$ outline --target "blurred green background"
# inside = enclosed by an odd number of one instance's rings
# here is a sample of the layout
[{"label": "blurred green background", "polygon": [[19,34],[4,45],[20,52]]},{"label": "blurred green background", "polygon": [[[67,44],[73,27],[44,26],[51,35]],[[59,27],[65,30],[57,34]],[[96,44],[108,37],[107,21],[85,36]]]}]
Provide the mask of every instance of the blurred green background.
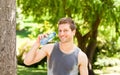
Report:
[{"label": "blurred green background", "polygon": [[[16,13],[17,19],[16,32],[17,44],[16,42],[17,50],[16,48],[18,64],[17,69],[17,74],[20,75],[46,75],[47,73],[47,69],[46,58],[39,62],[33,65],[29,66],[24,65],[23,60],[25,55],[30,49],[35,40],[39,33],[40,34],[45,33],[49,33],[55,31],[57,34],[57,23],[60,18],[65,17],[71,17],[75,22],[77,26],[77,32],[74,39],[76,45],[82,49],[87,55],[90,61],[92,66],[92,70],[98,75],[119,75],[120,73],[119,67],[120,67],[120,24],[120,0],[63,0],[17,0],[16,3],[17,4]],[[59,40],[56,36],[52,42],[55,42]]]}]

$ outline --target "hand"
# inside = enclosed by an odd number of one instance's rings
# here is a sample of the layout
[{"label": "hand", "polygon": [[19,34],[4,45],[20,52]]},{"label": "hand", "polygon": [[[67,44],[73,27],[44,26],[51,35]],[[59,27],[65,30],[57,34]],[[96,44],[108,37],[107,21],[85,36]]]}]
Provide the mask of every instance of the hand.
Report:
[{"label": "hand", "polygon": [[48,34],[41,34],[39,35],[38,36],[36,42],[36,43],[40,45],[40,40],[46,37],[48,37]]}]

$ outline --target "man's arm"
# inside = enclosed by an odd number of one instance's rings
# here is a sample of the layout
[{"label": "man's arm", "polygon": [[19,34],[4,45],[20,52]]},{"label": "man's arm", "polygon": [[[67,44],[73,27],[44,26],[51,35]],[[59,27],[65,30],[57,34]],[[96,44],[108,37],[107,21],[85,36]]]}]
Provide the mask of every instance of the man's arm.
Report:
[{"label": "man's arm", "polygon": [[80,75],[88,75],[88,59],[85,53],[81,52],[80,52],[78,56],[79,66]]},{"label": "man's arm", "polygon": [[36,41],[33,45],[29,52],[25,55],[24,62],[24,64],[29,65],[33,64],[40,61],[41,60],[46,56],[47,56],[48,52],[47,51],[49,48],[48,49],[49,45],[46,45],[41,48],[41,50],[38,50],[40,45],[40,39],[44,38],[46,35],[39,35]]},{"label": "man's arm", "polygon": [[38,50],[39,46],[36,42],[35,42],[31,49],[30,50],[25,56],[24,60],[24,64],[29,65],[31,65],[37,62],[38,62],[44,58],[47,54],[46,50],[44,50],[45,48],[44,47],[40,50]]}]

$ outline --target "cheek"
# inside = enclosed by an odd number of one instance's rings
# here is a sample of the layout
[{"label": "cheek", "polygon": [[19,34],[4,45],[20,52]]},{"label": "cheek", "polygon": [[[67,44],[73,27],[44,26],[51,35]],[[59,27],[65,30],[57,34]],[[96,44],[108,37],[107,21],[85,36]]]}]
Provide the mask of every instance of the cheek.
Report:
[{"label": "cheek", "polygon": [[58,31],[58,36],[59,38],[60,34]]},{"label": "cheek", "polygon": [[62,35],[58,33],[58,36],[59,38],[63,36]]},{"label": "cheek", "polygon": [[60,35],[58,34],[59,39],[60,37]]}]

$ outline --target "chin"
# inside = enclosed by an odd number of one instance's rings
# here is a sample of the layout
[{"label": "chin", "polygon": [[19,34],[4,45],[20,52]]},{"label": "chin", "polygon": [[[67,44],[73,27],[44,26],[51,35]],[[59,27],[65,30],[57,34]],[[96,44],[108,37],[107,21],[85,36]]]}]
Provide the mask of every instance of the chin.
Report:
[{"label": "chin", "polygon": [[61,43],[67,43],[69,41],[61,41]]}]

